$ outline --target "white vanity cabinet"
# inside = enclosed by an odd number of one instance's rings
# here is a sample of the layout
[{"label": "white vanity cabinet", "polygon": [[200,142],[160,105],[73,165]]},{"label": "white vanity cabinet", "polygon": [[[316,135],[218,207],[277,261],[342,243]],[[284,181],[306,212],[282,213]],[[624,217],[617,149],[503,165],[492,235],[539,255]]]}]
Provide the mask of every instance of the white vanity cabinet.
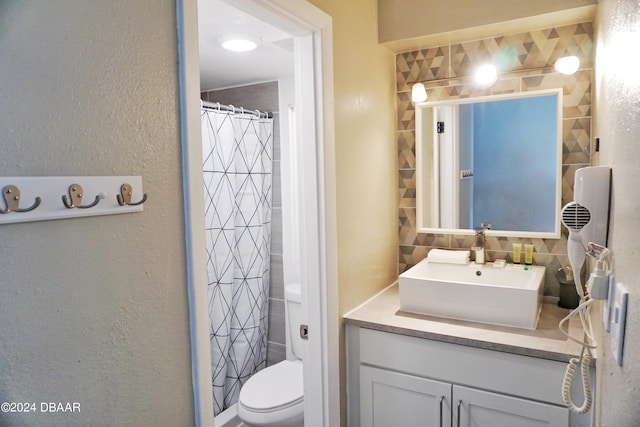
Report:
[{"label": "white vanity cabinet", "polygon": [[555,405],[523,399],[414,376],[383,369],[362,365],[360,369],[360,405],[361,425],[381,427],[408,426],[438,427],[445,426],[484,427],[510,426],[517,427],[566,427],[570,424],[568,410]]},{"label": "white vanity cabinet", "polygon": [[361,426],[451,426],[450,406],[451,392],[451,384],[364,365],[360,365],[360,400]]},{"label": "white vanity cabinet", "polygon": [[481,427],[511,426],[518,427],[565,427],[569,425],[568,409],[557,406],[456,385],[363,365],[360,369],[360,403],[361,425],[378,427],[409,426],[439,427],[444,426]]},{"label": "white vanity cabinet", "polygon": [[566,363],[446,342],[363,328],[347,323],[347,360],[348,418],[350,427],[442,426],[451,427],[526,427],[530,426],[575,427],[587,427],[592,425],[592,412],[577,417],[562,404],[561,389]]}]

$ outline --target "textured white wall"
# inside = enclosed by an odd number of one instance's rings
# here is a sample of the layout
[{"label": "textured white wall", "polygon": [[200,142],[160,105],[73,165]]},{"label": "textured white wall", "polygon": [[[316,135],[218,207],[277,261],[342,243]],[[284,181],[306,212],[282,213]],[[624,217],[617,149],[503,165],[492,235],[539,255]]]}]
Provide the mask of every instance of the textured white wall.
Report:
[{"label": "textured white wall", "polygon": [[596,66],[596,127],[594,135],[600,137],[601,152],[598,164],[613,166],[613,193],[611,227],[609,246],[613,251],[616,280],[625,283],[629,291],[629,309],[627,315],[623,367],[618,366],[611,354],[608,334],[601,335],[598,365],[597,390],[599,426],[637,426],[640,422],[639,390],[640,368],[640,270],[638,259],[640,243],[640,230],[638,216],[640,205],[638,194],[640,179],[640,108],[640,62],[637,51],[640,40],[640,3],[636,1],[620,0],[600,0],[598,8]]},{"label": "textured white wall", "polygon": [[3,175],[141,175],[149,198],[142,213],[0,226],[0,401],[81,403],[80,414],[0,414],[0,425],[185,426],[194,422],[185,259],[178,105],[177,49],[175,0],[98,1],[68,0],[7,1],[0,2],[0,170]]},{"label": "textured white wall", "polygon": [[397,244],[397,175],[396,171],[397,153],[394,141],[394,54],[376,42],[376,5],[368,0],[349,1],[337,0],[310,0],[315,6],[332,16],[333,32],[336,161],[339,275],[339,311],[342,315],[397,279],[397,249],[391,245]]}]

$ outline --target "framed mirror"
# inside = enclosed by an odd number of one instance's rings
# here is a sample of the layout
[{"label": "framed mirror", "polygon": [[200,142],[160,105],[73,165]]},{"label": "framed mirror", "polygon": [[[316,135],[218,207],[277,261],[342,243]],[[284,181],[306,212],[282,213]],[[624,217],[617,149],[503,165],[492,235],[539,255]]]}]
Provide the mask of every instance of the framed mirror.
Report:
[{"label": "framed mirror", "polygon": [[547,90],[419,103],[415,105],[416,115],[416,199],[417,231],[425,233],[472,234],[484,224],[491,224],[486,235],[522,237],[560,238],[562,138],[562,89]]}]

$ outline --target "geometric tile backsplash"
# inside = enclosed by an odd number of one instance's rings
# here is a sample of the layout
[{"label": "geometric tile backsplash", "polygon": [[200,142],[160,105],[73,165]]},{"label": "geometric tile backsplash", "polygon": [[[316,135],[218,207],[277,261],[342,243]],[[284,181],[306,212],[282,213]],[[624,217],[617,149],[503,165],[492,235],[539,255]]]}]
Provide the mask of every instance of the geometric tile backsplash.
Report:
[{"label": "geometric tile backsplash", "polygon": [[[424,258],[430,248],[469,248],[474,236],[461,235],[416,233],[415,111],[411,99],[411,86],[418,81],[424,83],[430,101],[557,88],[563,88],[562,206],[573,199],[573,180],[575,169],[590,165],[594,46],[592,22],[577,24],[501,36],[417,50],[396,55],[396,86],[397,128],[396,135],[398,162],[399,240],[399,272],[403,272]],[[547,267],[545,294],[557,296],[560,292],[554,275],[560,267],[568,264],[566,230],[563,225],[561,239],[490,237],[486,238],[487,260],[502,258],[511,261],[511,244],[515,242],[533,243],[535,247],[534,263]],[[479,89],[470,83],[471,66],[490,59],[499,67],[499,78],[490,89]],[[580,70],[570,76],[556,73],[552,66],[558,57],[575,54],[580,60]]]}]

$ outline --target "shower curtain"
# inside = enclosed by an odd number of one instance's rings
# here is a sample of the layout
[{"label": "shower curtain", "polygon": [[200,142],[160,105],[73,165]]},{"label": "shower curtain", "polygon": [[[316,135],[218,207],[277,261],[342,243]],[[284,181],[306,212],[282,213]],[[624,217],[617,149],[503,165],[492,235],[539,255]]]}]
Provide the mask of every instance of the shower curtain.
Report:
[{"label": "shower curtain", "polygon": [[273,120],[248,114],[203,108],[201,115],[203,150],[203,166],[205,209],[205,221],[213,395],[216,415],[237,401],[240,388],[249,377],[266,366],[271,227]]}]

